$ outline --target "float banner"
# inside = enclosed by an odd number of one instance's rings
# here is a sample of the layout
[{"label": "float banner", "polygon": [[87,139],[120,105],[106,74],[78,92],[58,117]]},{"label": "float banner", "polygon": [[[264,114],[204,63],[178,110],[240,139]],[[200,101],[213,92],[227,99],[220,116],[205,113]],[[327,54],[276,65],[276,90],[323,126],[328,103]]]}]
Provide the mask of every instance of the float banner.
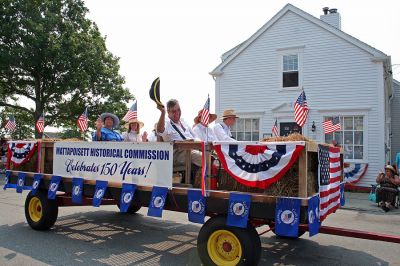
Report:
[{"label": "float banner", "polygon": [[151,201],[148,207],[148,216],[158,217],[162,217],[162,212],[165,204],[168,191],[168,188],[164,187],[158,187],[154,186],[152,190]]},{"label": "float banner", "polygon": [[48,199],[55,199],[56,197],[56,193],[58,189],[59,183],[61,179],[61,176],[59,176],[53,175],[51,181],[50,186],[49,184],[48,195]]},{"label": "float banner", "polygon": [[31,194],[34,195],[36,194],[37,189],[39,186],[42,178],[42,174],[38,173],[34,174],[34,176],[32,186]]},{"label": "float banner", "polygon": [[343,183],[341,183],[340,186],[340,205],[343,206],[345,205],[345,195],[344,188],[345,184]]},{"label": "float banner", "polygon": [[11,171],[6,171],[4,182],[3,190],[6,190],[8,188],[16,188],[16,184],[9,184],[9,182],[11,175]]},{"label": "float banner", "polygon": [[319,196],[317,195],[313,197],[311,197],[308,201],[308,216],[309,236],[311,237],[319,233],[319,229],[321,224],[319,220]]},{"label": "float banner", "polygon": [[16,190],[17,193],[22,193],[24,188],[25,180],[26,173],[24,172],[20,172],[18,175]]},{"label": "float banner", "polygon": [[189,190],[187,191],[188,199],[188,220],[195,223],[204,224],[205,214],[205,199],[203,195],[202,194],[202,190]]},{"label": "float banner", "polygon": [[88,180],[102,180],[112,182],[130,183],[139,185],[172,187],[173,144],[168,142],[150,142],[142,143],[120,142],[55,142],[54,146],[53,169],[54,174],[66,177],[73,177],[78,176]]},{"label": "float banner", "polygon": [[72,186],[73,184],[72,191],[72,203],[79,204],[83,203],[82,202],[83,186],[83,182],[84,182],[83,178],[74,177],[72,180]]},{"label": "float banner", "polygon": [[105,193],[107,188],[108,182],[106,181],[97,180],[96,182],[96,186],[94,195],[93,196],[93,200],[92,205],[95,207],[99,207],[101,204],[102,199]]},{"label": "float banner", "polygon": [[275,222],[275,231],[276,235],[281,236],[294,237],[298,237],[299,221],[300,215],[300,211],[301,199],[293,198],[279,198],[276,205]]},{"label": "float banner", "polygon": [[247,225],[250,208],[251,199],[251,195],[248,194],[230,193],[227,222],[227,225],[232,226],[244,228],[247,228]]},{"label": "float banner", "polygon": [[120,212],[127,212],[129,208],[134,197],[134,194],[136,190],[136,186],[137,185],[124,183],[122,186],[120,204]]}]

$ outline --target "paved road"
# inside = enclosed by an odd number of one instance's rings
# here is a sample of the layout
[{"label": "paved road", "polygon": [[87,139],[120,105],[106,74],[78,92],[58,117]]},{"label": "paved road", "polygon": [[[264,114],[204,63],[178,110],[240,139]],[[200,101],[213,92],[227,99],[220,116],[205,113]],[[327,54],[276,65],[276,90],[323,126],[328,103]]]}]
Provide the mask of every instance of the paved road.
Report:
[{"label": "paved road", "polygon": [[[70,207],[60,208],[59,217],[55,226],[52,230],[44,232],[33,231],[25,222],[23,206],[26,194],[16,194],[14,189],[0,192],[0,265],[160,265],[201,265],[196,248],[196,239],[200,227],[187,221],[186,213],[164,212],[164,219],[146,217],[146,208],[134,215],[119,214],[116,206],[106,206],[98,208],[88,207]],[[306,235],[297,240],[277,239],[271,232],[262,236],[262,257],[259,265],[400,265],[400,245],[391,243],[340,237],[320,234],[311,238]],[[349,210],[341,210],[327,219],[325,225],[338,226],[363,230],[375,230],[383,233],[400,232],[400,216],[396,212],[385,214],[378,210],[372,213]]]}]

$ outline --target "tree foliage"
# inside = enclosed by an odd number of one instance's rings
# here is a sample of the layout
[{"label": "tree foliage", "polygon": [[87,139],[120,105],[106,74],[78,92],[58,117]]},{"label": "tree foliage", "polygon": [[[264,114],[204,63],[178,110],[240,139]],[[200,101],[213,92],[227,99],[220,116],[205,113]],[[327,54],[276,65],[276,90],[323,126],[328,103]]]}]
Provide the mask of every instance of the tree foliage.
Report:
[{"label": "tree foliage", "polygon": [[119,59],[107,50],[104,37],[102,37],[96,24],[85,17],[88,11],[82,0],[1,0],[0,6],[0,105],[31,116],[34,123],[43,111],[46,125],[70,127],[76,126],[76,120],[87,106],[89,111],[89,120],[95,121],[99,114],[106,111],[114,113],[121,118],[126,111],[126,102],[134,98],[124,86],[124,78],[119,73]]}]

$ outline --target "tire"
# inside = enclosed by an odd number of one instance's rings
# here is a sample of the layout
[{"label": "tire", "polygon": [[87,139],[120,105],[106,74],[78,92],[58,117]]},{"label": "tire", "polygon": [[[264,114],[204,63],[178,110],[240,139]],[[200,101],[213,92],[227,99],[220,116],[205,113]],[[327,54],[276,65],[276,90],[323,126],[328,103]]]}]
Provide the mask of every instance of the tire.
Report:
[{"label": "tire", "polygon": [[250,265],[257,265],[261,254],[261,242],[256,230],[250,225],[246,228],[231,227],[226,225],[226,218],[222,216],[218,216],[209,219],[202,227],[199,233],[197,241],[197,247],[199,256],[204,265],[221,265],[228,266],[239,265],[243,266]]},{"label": "tire", "polygon": [[47,191],[41,190],[37,190],[35,196],[30,192],[27,196],[25,203],[25,216],[28,223],[31,228],[35,230],[47,230],[52,227],[55,223],[57,219],[58,215],[58,206],[56,200],[49,200],[47,197]]},{"label": "tire", "polygon": [[[141,205],[131,204],[128,209],[126,213],[129,214],[134,214],[138,212],[141,208],[142,207]],[[120,210],[120,204],[118,203],[117,205]]]}]

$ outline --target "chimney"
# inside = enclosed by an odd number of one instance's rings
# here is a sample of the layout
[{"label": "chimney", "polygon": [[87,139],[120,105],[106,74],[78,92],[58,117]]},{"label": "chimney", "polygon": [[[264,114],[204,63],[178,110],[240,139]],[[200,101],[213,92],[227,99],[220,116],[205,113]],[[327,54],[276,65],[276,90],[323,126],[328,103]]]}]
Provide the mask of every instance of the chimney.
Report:
[{"label": "chimney", "polygon": [[341,20],[340,13],[338,13],[336,8],[329,9],[329,7],[325,7],[321,10],[323,10],[324,14],[320,16],[320,19],[326,23],[340,30],[341,30]]}]

